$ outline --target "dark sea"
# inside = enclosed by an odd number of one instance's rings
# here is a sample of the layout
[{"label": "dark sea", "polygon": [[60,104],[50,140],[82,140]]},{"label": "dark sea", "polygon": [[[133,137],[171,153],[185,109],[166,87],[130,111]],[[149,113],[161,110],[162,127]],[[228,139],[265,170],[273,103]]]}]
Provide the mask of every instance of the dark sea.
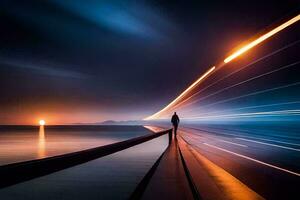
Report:
[{"label": "dark sea", "polygon": [[[0,189],[0,199],[81,199],[128,199],[130,195],[144,176],[153,165],[166,148],[168,143],[168,137],[165,135],[147,142],[113,154],[100,158],[41,177],[17,184],[6,188]],[[47,126],[43,127],[25,126],[0,126],[0,165],[4,165],[12,163],[54,156],[105,145],[152,133],[151,131],[141,126]]]},{"label": "dark sea", "polygon": [[151,133],[149,130],[141,126],[47,126],[43,127],[25,126],[0,126],[0,165],[3,165],[16,162],[38,159],[72,152],[91,148],[105,145],[125,140],[147,134]]}]

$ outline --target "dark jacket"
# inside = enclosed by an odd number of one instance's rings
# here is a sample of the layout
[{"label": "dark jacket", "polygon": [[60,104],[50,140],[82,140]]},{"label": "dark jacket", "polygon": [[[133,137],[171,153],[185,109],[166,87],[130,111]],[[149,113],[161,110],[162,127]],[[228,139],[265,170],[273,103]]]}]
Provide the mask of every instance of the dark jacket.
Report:
[{"label": "dark jacket", "polygon": [[176,114],[174,114],[171,119],[171,121],[174,126],[178,126],[180,120],[179,119],[178,115]]}]

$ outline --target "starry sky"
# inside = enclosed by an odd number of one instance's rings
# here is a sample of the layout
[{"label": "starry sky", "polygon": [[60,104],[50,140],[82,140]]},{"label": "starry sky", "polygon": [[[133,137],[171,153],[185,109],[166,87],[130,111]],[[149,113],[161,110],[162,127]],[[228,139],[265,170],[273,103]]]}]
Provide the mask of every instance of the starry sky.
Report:
[{"label": "starry sky", "polygon": [[300,6],[298,0],[274,1],[199,1],[168,1],[164,0],[148,1],[139,1],[63,0],[50,0],[46,1],[34,0],[21,1],[11,0],[1,0],[0,5],[0,113],[0,124],[33,124],[42,118],[51,124],[80,123],[92,123],[107,120],[130,120],[141,119],[159,110],[173,99],[209,67],[226,56],[233,48],[263,30],[271,24],[296,12]]}]

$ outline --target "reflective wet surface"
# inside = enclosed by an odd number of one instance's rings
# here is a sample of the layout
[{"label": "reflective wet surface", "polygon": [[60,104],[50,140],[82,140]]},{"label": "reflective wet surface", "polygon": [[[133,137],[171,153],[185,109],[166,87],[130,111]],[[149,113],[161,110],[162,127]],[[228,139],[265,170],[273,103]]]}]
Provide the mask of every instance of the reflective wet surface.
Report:
[{"label": "reflective wet surface", "polygon": [[0,126],[0,165],[35,159],[58,155],[91,148],[109,144],[125,140],[150,133],[150,131],[140,126],[49,126],[31,127],[23,126],[25,127],[15,126]]}]

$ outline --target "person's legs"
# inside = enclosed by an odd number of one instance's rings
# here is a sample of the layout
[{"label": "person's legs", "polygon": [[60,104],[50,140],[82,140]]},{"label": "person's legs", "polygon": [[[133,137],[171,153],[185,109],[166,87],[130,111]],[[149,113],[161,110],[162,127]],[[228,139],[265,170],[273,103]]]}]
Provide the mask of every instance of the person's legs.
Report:
[{"label": "person's legs", "polygon": [[177,137],[177,131],[178,125],[174,125],[174,136]]}]

